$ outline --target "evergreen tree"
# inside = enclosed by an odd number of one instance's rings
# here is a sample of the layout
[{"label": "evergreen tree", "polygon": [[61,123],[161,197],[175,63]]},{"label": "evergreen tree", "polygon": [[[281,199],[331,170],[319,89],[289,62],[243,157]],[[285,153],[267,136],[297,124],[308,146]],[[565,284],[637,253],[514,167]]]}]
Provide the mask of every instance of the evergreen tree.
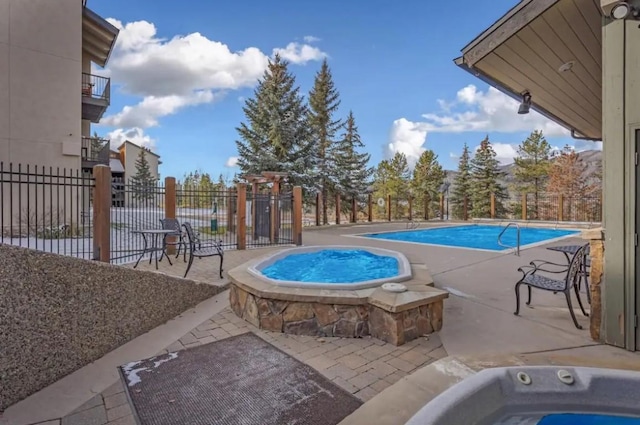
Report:
[{"label": "evergreen tree", "polygon": [[439,206],[438,197],[439,190],[444,180],[445,174],[441,166],[438,161],[438,156],[431,150],[425,150],[419,158],[414,168],[411,182],[411,186],[413,193],[414,204],[418,207],[424,206],[428,199],[430,201],[428,207],[430,211],[435,211]]},{"label": "evergreen tree", "polygon": [[467,215],[471,210],[472,206],[471,193],[471,178],[470,155],[468,146],[465,142],[462,154],[459,161],[458,168],[458,173],[455,178],[452,192],[453,216],[458,219],[465,219],[464,208],[465,198],[467,201]]},{"label": "evergreen tree", "polygon": [[335,189],[346,195],[354,196],[366,193],[373,171],[373,169],[367,165],[370,159],[370,154],[358,151],[364,147],[359,134],[352,111],[350,111],[344,126],[345,131],[336,147],[333,158],[335,165],[336,176],[333,182]]},{"label": "evergreen tree", "polygon": [[333,151],[336,147],[336,134],[341,125],[341,120],[333,118],[340,105],[339,94],[334,84],[326,58],[315,77],[314,85],[309,94],[309,100],[308,121],[312,139],[315,146],[315,152],[317,164],[317,180],[322,199],[322,219],[324,224],[328,224],[328,197],[330,186],[334,186],[338,181],[339,170],[335,167]]},{"label": "evergreen tree", "polygon": [[274,59],[270,60],[266,69],[254,92],[254,97],[247,99],[243,108],[247,120],[237,128],[240,138],[236,142],[239,155],[238,166],[243,174],[259,174],[265,171],[285,172],[289,174],[289,182],[294,185],[301,185],[307,190],[314,188],[314,157],[313,146],[307,123],[307,108],[295,81],[295,77],[288,71],[288,63],[277,54]]},{"label": "evergreen tree", "polygon": [[[404,209],[400,202],[400,198],[406,199],[410,180],[410,172],[407,159],[405,154],[397,151],[394,156],[389,160],[382,160],[376,169],[374,176],[374,198],[382,198],[386,201],[389,194],[392,198],[392,209],[395,209],[394,217],[399,218],[403,215]],[[378,207],[378,213],[382,214],[386,211],[386,207]]]},{"label": "evergreen tree", "polygon": [[98,158],[98,156],[106,144],[103,140],[99,138],[97,132],[94,132],[94,136],[91,139],[90,147],[90,151],[89,155],[92,160],[94,160]]},{"label": "evergreen tree", "polygon": [[472,213],[473,217],[482,218],[490,217],[491,209],[491,194],[495,194],[495,212],[498,217],[504,215],[505,209],[503,202],[507,197],[505,188],[497,180],[504,175],[499,170],[499,163],[496,158],[496,154],[487,136],[481,143],[471,162],[471,183]]},{"label": "evergreen tree", "polygon": [[135,163],[136,173],[130,180],[130,184],[133,192],[133,199],[141,201],[148,201],[154,199],[154,191],[156,183],[156,179],[152,176],[149,164],[146,157],[146,149],[141,147]]},{"label": "evergreen tree", "polygon": [[529,211],[531,211],[534,219],[539,219],[540,203],[540,194],[545,191],[547,181],[551,163],[551,146],[546,140],[541,131],[536,130],[532,132],[528,138],[519,145],[518,150],[518,155],[515,159],[515,170],[516,188],[519,193],[533,193],[534,201]]}]

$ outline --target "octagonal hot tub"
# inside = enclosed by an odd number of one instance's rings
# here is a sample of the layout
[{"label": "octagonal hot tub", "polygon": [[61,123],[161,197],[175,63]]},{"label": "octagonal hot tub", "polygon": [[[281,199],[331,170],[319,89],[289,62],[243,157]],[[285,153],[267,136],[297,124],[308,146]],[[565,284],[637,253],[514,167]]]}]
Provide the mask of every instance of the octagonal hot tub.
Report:
[{"label": "octagonal hot tub", "polygon": [[311,246],[284,250],[267,257],[248,268],[249,272],[255,276],[277,286],[305,288],[336,289],[359,289],[376,287],[387,282],[401,282],[411,279],[412,275],[410,263],[402,253],[385,249],[370,247],[342,246]]},{"label": "octagonal hot tub", "polygon": [[[400,252],[374,247],[348,246],[309,246],[281,250],[250,261],[229,271],[230,285],[230,305],[235,314],[261,329],[292,334],[331,337],[360,337],[369,335],[397,345],[441,329],[444,299],[448,297],[448,292],[433,288],[433,280],[424,264],[412,263]],[[391,288],[383,283],[393,283],[404,286],[404,288]],[[402,292],[390,292],[389,289],[406,289]]]}]

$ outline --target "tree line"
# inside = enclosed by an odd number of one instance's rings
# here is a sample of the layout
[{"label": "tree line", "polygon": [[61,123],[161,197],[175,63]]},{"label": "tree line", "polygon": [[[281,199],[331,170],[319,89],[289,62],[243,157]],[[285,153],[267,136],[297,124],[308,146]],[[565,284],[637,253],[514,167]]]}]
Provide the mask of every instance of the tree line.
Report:
[{"label": "tree line", "polygon": [[[491,141],[485,136],[473,154],[466,143],[460,156],[456,175],[452,182],[450,201],[453,218],[465,218],[465,209],[469,217],[489,217],[491,213],[491,194],[494,196],[496,217],[503,217],[509,212],[519,214],[520,202],[510,203],[510,193],[527,194],[533,197],[528,208],[530,219],[542,219],[542,208],[549,203],[548,196],[562,195],[569,199],[577,199],[599,195],[601,188],[601,166],[590,176],[586,176],[588,164],[583,161],[573,147],[567,145],[560,151],[554,150],[541,131],[535,130],[518,146],[517,155],[514,159],[514,181],[508,188],[504,183],[505,173],[501,168]],[[438,160],[438,156],[431,150],[424,150],[411,172],[405,154],[398,152],[390,159],[381,161],[375,169],[373,184],[374,196],[386,199],[390,194],[395,200],[396,219],[405,216],[406,206],[400,199],[412,198],[414,205],[425,206],[435,212],[439,210],[439,194],[445,189],[446,174]],[[387,206],[381,203],[378,210],[384,210]]]},{"label": "tree line", "polygon": [[370,155],[362,150],[365,146],[360,137],[353,110],[341,115],[341,100],[328,64],[325,59],[315,76],[313,87],[306,98],[301,93],[294,76],[288,69],[288,62],[277,55],[269,63],[263,75],[259,80],[252,97],[246,99],[243,109],[245,120],[237,128],[239,138],[236,142],[238,153],[238,166],[243,175],[260,174],[265,171],[286,172],[289,184],[302,186],[307,197],[314,196],[319,192],[322,202],[322,223],[329,224],[328,209],[331,200],[337,195],[346,199],[367,192],[373,170],[369,165]]}]

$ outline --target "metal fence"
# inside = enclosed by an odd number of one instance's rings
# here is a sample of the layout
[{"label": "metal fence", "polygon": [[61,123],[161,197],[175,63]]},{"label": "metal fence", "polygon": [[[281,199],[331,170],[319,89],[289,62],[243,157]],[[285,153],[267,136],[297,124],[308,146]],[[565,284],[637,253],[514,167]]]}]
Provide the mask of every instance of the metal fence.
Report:
[{"label": "metal fence", "polygon": [[288,245],[294,243],[293,228],[293,196],[291,192],[285,192],[276,194],[270,193],[255,193],[247,192],[246,217],[246,247],[261,247],[273,245]]},{"label": "metal fence", "polygon": [[0,243],[14,245],[42,251],[88,259],[93,259],[91,198],[95,182],[90,175],[83,174],[80,170],[73,170],[61,168],[16,165],[0,162],[0,199],[2,203],[0,210]]},{"label": "metal fence", "polygon": [[237,213],[237,192],[233,189],[220,190],[199,188],[193,189],[179,188],[176,192],[176,217],[181,223],[189,222],[198,234],[201,242],[220,241],[225,248],[235,248],[237,242],[236,229]]}]

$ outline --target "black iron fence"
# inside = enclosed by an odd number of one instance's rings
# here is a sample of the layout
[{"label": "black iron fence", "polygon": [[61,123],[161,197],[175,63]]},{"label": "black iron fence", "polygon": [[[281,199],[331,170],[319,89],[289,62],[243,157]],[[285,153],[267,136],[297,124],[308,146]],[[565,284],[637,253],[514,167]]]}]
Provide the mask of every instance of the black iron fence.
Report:
[{"label": "black iron fence", "polygon": [[291,192],[285,192],[276,194],[270,193],[255,193],[247,192],[246,217],[246,241],[247,247],[260,247],[274,245],[286,245],[294,243],[293,208],[293,197]]},{"label": "black iron fence", "polygon": [[190,222],[193,228],[199,235],[199,239],[203,242],[220,241],[225,248],[235,248],[237,241],[236,231],[237,227],[237,194],[235,190],[231,189],[222,190],[218,189],[201,188],[187,189],[181,188],[176,190],[176,217],[181,223]]},{"label": "black iron fence", "polygon": [[14,245],[52,253],[88,259],[93,259],[92,230],[92,194],[95,183],[94,179],[78,170],[60,168],[16,165],[0,162],[0,198],[2,202],[0,210],[0,243]]}]

